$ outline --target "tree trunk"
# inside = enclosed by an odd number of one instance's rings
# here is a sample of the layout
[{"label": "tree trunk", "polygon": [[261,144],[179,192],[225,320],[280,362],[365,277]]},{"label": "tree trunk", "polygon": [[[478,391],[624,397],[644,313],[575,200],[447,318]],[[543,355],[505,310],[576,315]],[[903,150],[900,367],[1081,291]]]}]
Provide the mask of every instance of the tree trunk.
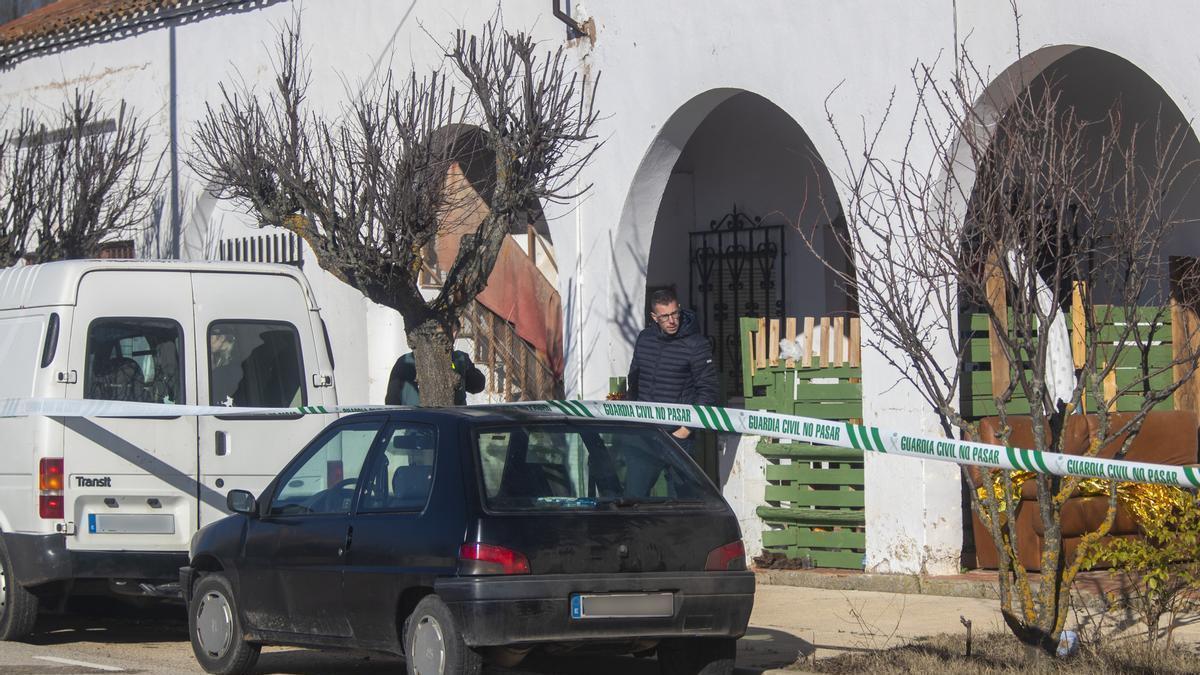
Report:
[{"label": "tree trunk", "polygon": [[1042,645],[1023,643],[1023,663],[1025,668],[1029,670],[1041,670],[1050,660],[1050,656],[1043,647]]},{"label": "tree trunk", "polygon": [[421,407],[450,406],[454,405],[454,392],[460,376],[455,373],[452,360],[453,336],[448,327],[434,317],[426,317],[411,323],[406,320],[406,335],[414,355]]}]

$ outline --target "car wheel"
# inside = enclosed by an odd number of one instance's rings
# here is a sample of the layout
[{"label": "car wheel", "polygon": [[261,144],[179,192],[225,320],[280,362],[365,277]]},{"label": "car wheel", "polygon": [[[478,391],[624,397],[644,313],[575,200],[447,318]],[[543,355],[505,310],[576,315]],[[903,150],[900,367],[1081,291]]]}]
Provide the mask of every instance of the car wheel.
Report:
[{"label": "car wheel", "polygon": [[188,613],[189,632],[194,654],[201,667],[207,672],[222,675],[236,675],[248,672],[255,665],[262,646],[246,642],[234,594],[228,580],[220,573],[210,573],[200,578],[194,589]]},{"label": "car wheel", "polygon": [[459,628],[445,603],[437,595],[428,595],[419,602],[405,624],[405,655],[408,675],[478,675],[482,669],[482,656],[463,642]]},{"label": "car wheel", "polygon": [[663,640],[658,646],[657,651],[661,675],[732,675],[736,653],[736,638],[680,638]]},{"label": "car wheel", "polygon": [[37,596],[18,583],[3,538],[0,536],[0,640],[6,641],[22,639],[32,633],[37,618],[39,602]]}]

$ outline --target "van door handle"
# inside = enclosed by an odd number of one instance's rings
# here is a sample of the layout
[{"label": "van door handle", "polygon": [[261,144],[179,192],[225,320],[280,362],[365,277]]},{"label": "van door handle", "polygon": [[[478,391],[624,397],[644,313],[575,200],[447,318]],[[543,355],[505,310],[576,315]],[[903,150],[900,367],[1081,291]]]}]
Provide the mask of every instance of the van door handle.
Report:
[{"label": "van door handle", "polygon": [[312,382],[314,388],[328,387],[332,386],[332,376],[327,374],[315,373],[312,376]]},{"label": "van door handle", "polygon": [[216,431],[215,436],[215,454],[218,456],[226,456],[231,448],[231,443],[227,433],[224,431]]}]

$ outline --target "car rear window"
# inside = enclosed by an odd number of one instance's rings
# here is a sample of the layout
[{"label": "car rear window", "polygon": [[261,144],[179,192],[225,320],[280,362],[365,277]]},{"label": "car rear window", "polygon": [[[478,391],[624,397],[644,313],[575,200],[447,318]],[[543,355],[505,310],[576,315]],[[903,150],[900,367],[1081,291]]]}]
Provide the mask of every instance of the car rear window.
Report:
[{"label": "car rear window", "polygon": [[485,428],[477,431],[477,446],[480,462],[480,479],[488,510],[570,510],[674,508],[691,506],[714,507],[722,504],[720,495],[695,464],[657,428],[564,423],[558,424],[528,424]]}]

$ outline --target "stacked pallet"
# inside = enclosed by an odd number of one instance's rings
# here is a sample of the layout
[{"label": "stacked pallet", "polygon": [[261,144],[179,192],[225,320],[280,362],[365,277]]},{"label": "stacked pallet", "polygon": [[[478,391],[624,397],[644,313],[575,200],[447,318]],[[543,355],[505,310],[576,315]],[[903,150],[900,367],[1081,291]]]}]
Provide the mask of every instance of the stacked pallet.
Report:
[{"label": "stacked pallet", "polygon": [[[1149,307],[1128,310],[1097,304],[1093,309],[1095,327],[1089,339],[1095,343],[1098,363],[1103,364],[1116,357],[1115,366],[1103,383],[1102,393],[1110,411],[1133,412],[1140,410],[1145,400],[1141,388],[1161,389],[1171,385],[1176,375],[1171,368],[1175,358],[1173,316],[1178,312]],[[997,415],[1012,375],[988,314],[976,313],[965,316],[962,323],[967,359],[962,388],[962,411],[965,418],[974,419]],[[1071,352],[1076,369],[1083,365],[1089,337],[1078,283],[1070,311],[1064,315],[1071,343]],[[1004,404],[1006,414],[1025,415],[1030,413],[1029,403],[1019,386]],[[1156,410],[1176,410],[1176,402],[1174,395],[1157,404]],[[1084,406],[1086,412],[1093,413],[1101,403],[1085,395]],[[1010,330],[1012,310],[1004,308],[1009,320],[1000,330]],[[1026,375],[1033,377],[1026,363]]]},{"label": "stacked pallet", "polygon": [[[763,532],[763,550],[810,561],[817,567],[860,569],[865,551],[865,522],[862,451],[816,444],[786,443],[764,438],[758,445],[758,452],[767,460],[765,506],[759,507],[758,514],[769,528]],[[858,318],[810,317],[802,319],[741,319],[744,394],[747,408],[840,421],[862,421],[861,359]],[[785,339],[800,348],[793,358],[782,358],[780,341]]]}]

